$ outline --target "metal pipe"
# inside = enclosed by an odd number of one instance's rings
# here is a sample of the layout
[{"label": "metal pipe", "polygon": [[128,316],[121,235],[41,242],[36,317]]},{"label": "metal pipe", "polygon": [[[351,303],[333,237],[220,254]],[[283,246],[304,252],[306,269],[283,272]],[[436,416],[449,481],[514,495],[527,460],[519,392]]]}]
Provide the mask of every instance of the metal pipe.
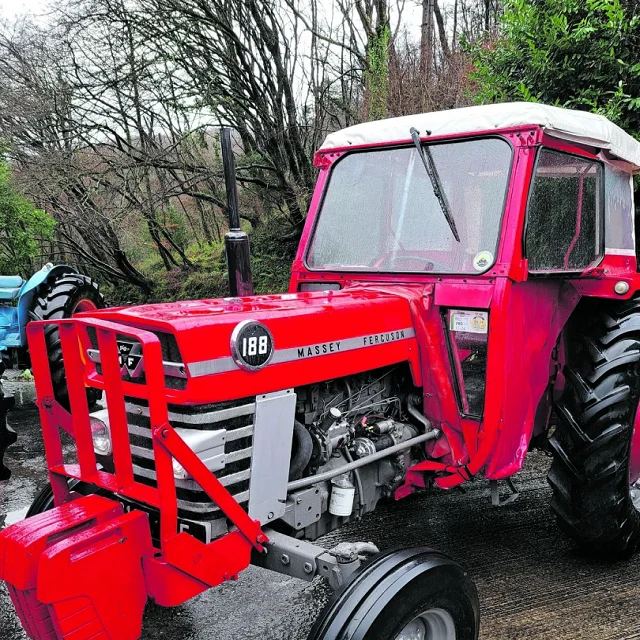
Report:
[{"label": "metal pipe", "polygon": [[248,296],[253,295],[252,275],[251,271],[249,242],[247,234],[241,229],[239,211],[234,155],[232,150],[231,131],[228,127],[221,127],[220,133],[223,167],[225,180],[227,204],[227,211],[229,222],[229,230],[225,235],[225,243],[228,271],[230,295],[234,297],[239,296]]},{"label": "metal pipe", "polygon": [[416,395],[412,395],[407,403],[407,409],[409,414],[416,420],[424,426],[426,432],[431,429],[431,422],[420,412],[417,409],[414,405],[420,400]]},{"label": "metal pipe", "polygon": [[223,126],[220,130],[220,136],[224,177],[225,181],[227,205],[227,211],[229,222],[229,231],[235,231],[241,230],[240,224],[238,200],[236,177],[235,160],[232,147],[231,134],[231,129]]},{"label": "metal pipe", "polygon": [[436,429],[432,429],[427,433],[420,435],[398,444],[340,467],[318,474],[288,483],[287,491],[290,492],[330,479],[389,456],[426,441],[437,438],[440,434],[440,430]]}]

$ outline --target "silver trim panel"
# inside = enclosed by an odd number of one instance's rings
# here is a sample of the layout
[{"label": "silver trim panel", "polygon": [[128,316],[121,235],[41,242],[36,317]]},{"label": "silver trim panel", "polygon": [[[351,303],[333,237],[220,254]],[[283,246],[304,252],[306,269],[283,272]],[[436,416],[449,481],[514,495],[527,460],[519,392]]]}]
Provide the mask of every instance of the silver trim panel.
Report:
[{"label": "silver trim panel", "polygon": [[[275,349],[270,364],[276,364],[301,360],[316,357],[383,345],[388,343],[406,340],[416,336],[413,327],[406,328],[354,337],[341,340],[337,340],[283,349]],[[190,363],[186,365],[191,377],[199,377],[232,371],[240,369],[230,355],[218,358]]]},{"label": "silver trim panel", "polygon": [[254,420],[253,453],[251,458],[248,513],[250,517],[264,523],[272,521],[285,514],[287,490],[296,406],[296,395],[291,388],[282,391],[256,396],[256,410]]}]

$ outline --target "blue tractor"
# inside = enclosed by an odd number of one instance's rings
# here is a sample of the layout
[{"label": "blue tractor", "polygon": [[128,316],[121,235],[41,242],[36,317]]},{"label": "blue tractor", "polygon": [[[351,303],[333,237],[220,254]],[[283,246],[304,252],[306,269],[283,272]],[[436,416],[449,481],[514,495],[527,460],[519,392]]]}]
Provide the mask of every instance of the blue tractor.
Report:
[{"label": "blue tractor", "polygon": [[[26,326],[30,320],[69,318],[76,313],[102,308],[106,305],[95,281],[67,265],[53,265],[49,263],[26,281],[19,276],[0,276],[0,379],[6,368],[30,365],[26,336]],[[56,398],[63,406],[68,406],[68,394],[65,382],[61,347],[57,329],[53,326],[46,333],[50,366]],[[16,434],[7,424],[6,415],[14,403],[13,396],[4,392],[0,380],[0,480],[8,479],[10,472],[4,465],[3,459],[6,448],[16,441]],[[88,402],[93,405],[99,398],[99,391],[87,388]]]}]

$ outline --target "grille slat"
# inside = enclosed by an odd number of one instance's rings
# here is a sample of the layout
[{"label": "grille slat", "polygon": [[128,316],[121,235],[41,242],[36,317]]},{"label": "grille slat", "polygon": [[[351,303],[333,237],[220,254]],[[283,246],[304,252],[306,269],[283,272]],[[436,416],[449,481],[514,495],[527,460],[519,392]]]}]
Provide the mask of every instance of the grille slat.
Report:
[{"label": "grille slat", "polygon": [[[248,501],[255,405],[254,398],[207,405],[169,405],[169,422],[175,428],[212,431],[223,429],[227,432],[224,447],[225,466],[213,474],[241,505],[245,506]],[[133,464],[134,476],[146,485],[157,486],[148,407],[144,401],[134,398],[126,398],[126,409]],[[176,488],[179,517],[204,521],[218,520],[226,517],[193,479],[176,479]]]},{"label": "grille slat", "polygon": [[[179,499],[178,500],[178,508],[184,511],[187,511],[193,514],[204,514],[219,513],[220,517],[224,517],[219,508],[211,502],[195,502]],[[247,490],[234,495],[234,497],[238,503],[242,504],[248,502],[249,496],[249,491]]]},{"label": "grille slat", "polygon": [[248,448],[235,451],[225,456],[225,464],[229,464],[235,462],[249,458],[250,458],[252,452],[252,448],[248,446]]},{"label": "grille slat", "polygon": [[[169,421],[174,427],[178,422],[181,425],[206,425],[248,415],[253,415],[256,405],[252,403],[210,411],[198,412],[199,407],[186,405],[182,407],[180,412],[170,410],[168,414]],[[132,414],[149,418],[149,411],[148,406],[126,402],[126,411]],[[190,408],[194,412],[187,412]]]},{"label": "grille slat", "polygon": [[241,438],[249,437],[253,435],[254,425],[252,424],[245,427],[239,428],[227,433],[227,442],[235,441]]}]

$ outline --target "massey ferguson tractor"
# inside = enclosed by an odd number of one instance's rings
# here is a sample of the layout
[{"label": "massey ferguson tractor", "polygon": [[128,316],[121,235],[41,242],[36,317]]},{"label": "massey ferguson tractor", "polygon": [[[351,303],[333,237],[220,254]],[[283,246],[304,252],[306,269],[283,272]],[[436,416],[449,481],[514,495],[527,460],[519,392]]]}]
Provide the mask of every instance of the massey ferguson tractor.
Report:
[{"label": "massey ferguson tractor", "polygon": [[[87,312],[73,318],[30,323],[28,331],[50,480],[28,517],[0,533],[0,570],[27,635],[35,640],[139,639],[146,601],[172,607],[239,575],[251,564],[305,580],[324,577],[336,592],[310,632],[309,640],[475,640],[479,629],[478,596],[469,575],[451,559],[427,547],[378,552],[374,541],[355,541],[327,549],[315,543],[317,538],[373,511],[381,500],[400,500],[425,488],[450,489],[473,480],[490,482],[496,504],[532,448],[551,449],[552,506],[562,530],[588,552],[609,558],[630,557],[640,542],[640,417],[640,285],[635,250],[632,175],[640,170],[640,143],[599,115],[519,103],[475,107],[361,124],[330,135],[314,158],[320,174],[293,269],[289,293],[163,304]],[[47,355],[47,331],[59,331],[68,388],[69,406],[57,400]],[[107,408],[90,414],[86,388],[104,390]],[[247,282],[246,269],[234,270],[235,285]]]}]

